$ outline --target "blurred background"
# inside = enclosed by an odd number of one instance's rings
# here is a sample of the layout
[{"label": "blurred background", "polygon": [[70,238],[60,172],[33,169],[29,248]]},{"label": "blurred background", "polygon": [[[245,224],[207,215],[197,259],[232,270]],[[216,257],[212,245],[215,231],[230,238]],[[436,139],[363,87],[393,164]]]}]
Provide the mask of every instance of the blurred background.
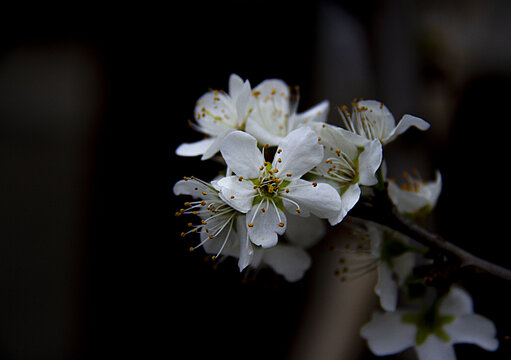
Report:
[{"label": "blurred background", "polygon": [[[375,307],[372,274],[361,281],[342,285],[334,275],[335,260],[322,244],[313,249],[315,265],[301,282],[290,284],[268,272],[260,272],[256,281],[245,281],[232,260],[215,266],[199,251],[188,253],[189,241],[178,236],[188,220],[173,217],[185,200],[171,195],[172,185],[186,174],[211,179],[217,165],[174,156],[174,149],[181,143],[201,139],[187,124],[197,99],[210,88],[227,89],[228,76],[235,72],[254,86],[266,78],[278,78],[301,88],[300,112],[327,98],[331,103],[329,122],[339,123],[335,107],[359,98],[383,100],[398,120],[408,112],[433,124],[425,134],[412,129],[385,149],[390,175],[399,178],[402,171],[417,168],[425,180],[433,179],[435,169],[442,171],[444,186],[432,226],[435,231],[481,257],[509,267],[507,225],[509,194],[506,170],[508,162],[508,101],[511,90],[511,3],[504,1],[345,1],[325,0],[301,3],[286,1],[183,3],[169,8],[146,3],[113,7],[90,4],[4,9],[0,23],[0,172],[0,359],[100,359],[138,356],[142,358],[307,359],[373,359],[357,332]],[[510,359],[511,351],[510,284],[487,276],[474,274],[463,283],[473,295],[476,311],[496,321],[501,346],[496,353],[487,353],[474,346],[456,346],[459,359]]]}]

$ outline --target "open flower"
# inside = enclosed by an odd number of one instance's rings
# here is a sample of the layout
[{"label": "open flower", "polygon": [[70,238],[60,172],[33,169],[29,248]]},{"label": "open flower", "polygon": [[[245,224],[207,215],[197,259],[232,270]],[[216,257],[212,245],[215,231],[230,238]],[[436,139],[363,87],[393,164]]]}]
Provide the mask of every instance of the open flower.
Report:
[{"label": "open flower", "polygon": [[230,206],[219,197],[219,192],[216,186],[216,181],[209,183],[196,178],[185,177],[185,179],[180,181],[175,184],[173,190],[175,195],[189,195],[197,200],[184,203],[184,208],[177,212],[176,215],[189,214],[199,216],[200,220],[199,224],[188,223],[190,230],[181,233],[182,237],[195,233],[200,233],[200,243],[194,247],[190,247],[190,252],[202,246],[207,254],[213,254],[216,259],[220,254],[234,256],[239,258],[238,266],[241,271],[250,264],[252,254],[251,249],[247,243],[247,233],[243,214]]},{"label": "open flower", "polygon": [[220,191],[219,196],[232,207],[242,213],[246,213],[246,219],[250,240],[256,245],[267,248],[277,245],[279,235],[284,234],[287,223],[285,209],[302,216],[314,215],[334,221],[341,206],[341,200],[336,190],[327,184],[306,181],[300,178],[323,159],[323,147],[318,144],[318,138],[312,129],[304,126],[293,131],[280,141],[272,162],[267,162],[264,157],[265,146],[262,151],[258,149],[256,139],[248,133],[237,131],[227,134],[221,146],[221,153],[229,168],[235,175],[223,178],[218,181]]},{"label": "open flower", "polygon": [[371,186],[375,185],[378,181],[375,175],[382,161],[382,149],[380,141],[376,140],[369,140],[340,128],[335,126],[324,124],[315,124],[313,127],[319,136],[320,142],[324,147],[324,156],[322,160],[311,173],[317,176],[318,181],[325,181],[334,186],[341,195],[342,205],[333,223],[339,223],[346,215],[351,208],[358,202],[361,192],[360,185]]},{"label": "open flower", "polygon": [[361,334],[368,342],[368,346],[374,354],[381,356],[399,353],[410,347],[414,347],[420,360],[455,360],[456,356],[452,344],[463,343],[475,344],[489,351],[495,351],[498,347],[498,341],[495,337],[496,329],[492,321],[480,315],[473,313],[472,299],[468,293],[459,287],[453,286],[447,295],[418,311],[400,311],[384,313],[377,312],[373,316],[372,320],[361,329]]},{"label": "open flower", "polygon": [[399,135],[405,132],[409,128],[413,126],[421,130],[427,130],[431,125],[420,118],[407,114],[403,116],[397,125],[396,124],[394,117],[387,107],[383,103],[373,100],[364,100],[364,101],[353,102],[352,111],[350,114],[346,106],[341,107],[340,112],[341,117],[347,130],[371,140],[378,139],[385,145],[391,142]]},{"label": "open flower", "polygon": [[195,115],[196,124],[192,124],[192,128],[208,136],[204,139],[193,143],[183,143],[176,150],[176,154],[182,156],[195,156],[202,155],[202,161],[212,157],[219,151],[220,143],[225,135],[234,130],[243,129],[245,125],[247,118],[251,111],[250,103],[251,91],[251,87],[248,81],[244,82],[239,76],[232,74],[229,80],[229,93],[227,94],[222,91],[216,90],[209,91],[199,98],[196,104],[194,113]]},{"label": "open flower", "polygon": [[303,113],[297,114],[298,100],[298,95],[296,91],[291,92],[287,84],[281,80],[275,79],[270,79],[264,81],[256,87],[252,93],[252,103],[253,111],[248,118],[245,130],[252,135],[262,144],[276,145],[287,135],[293,130],[304,125],[316,122],[325,122],[329,108],[329,102],[325,100],[307,111]]},{"label": "open flower", "polygon": [[391,200],[397,208],[400,213],[410,215],[414,215],[418,213],[428,213],[435,207],[441,191],[442,185],[442,180],[440,172],[436,171],[436,181],[428,182],[423,181],[405,173],[405,178],[407,182],[399,186],[393,181],[388,182],[388,193]]}]

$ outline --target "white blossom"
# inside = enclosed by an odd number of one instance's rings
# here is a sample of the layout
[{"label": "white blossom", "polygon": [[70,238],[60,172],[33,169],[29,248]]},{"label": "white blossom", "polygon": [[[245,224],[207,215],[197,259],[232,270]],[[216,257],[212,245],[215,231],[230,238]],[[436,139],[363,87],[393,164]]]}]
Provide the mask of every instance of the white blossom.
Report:
[{"label": "white blossom", "polygon": [[430,124],[420,118],[407,114],[403,116],[397,125],[396,124],[394,117],[387,107],[383,103],[373,100],[362,100],[364,101],[353,102],[352,111],[350,114],[346,106],[341,107],[340,112],[341,117],[347,130],[371,140],[378,139],[385,145],[391,142],[399,135],[403,133],[412,126],[424,131],[430,127]]},{"label": "white blossom", "polygon": [[289,86],[281,80],[277,79],[270,79],[264,81],[256,87],[252,93],[252,99],[251,106],[253,110],[247,120],[245,131],[252,135],[262,144],[276,145],[286,136],[292,131],[302,126],[317,122],[325,122],[329,108],[329,102],[325,100],[303,113],[297,114],[298,100],[298,95],[296,91],[291,92]]},{"label": "white blossom", "polygon": [[195,106],[194,112],[196,123],[191,125],[194,129],[206,135],[205,139],[192,143],[183,143],[176,150],[176,154],[182,156],[195,156],[202,155],[202,160],[208,159],[214,156],[219,150],[220,144],[224,137],[230,132],[235,130],[244,129],[247,118],[251,111],[250,103],[251,97],[251,87],[248,81],[244,82],[238,75],[232,74],[229,79],[229,93],[217,90],[213,90],[209,91],[200,97]]},{"label": "white blossom", "polygon": [[391,200],[400,213],[413,215],[419,212],[429,212],[435,207],[441,191],[442,185],[442,180],[440,172],[438,170],[436,173],[435,181],[430,182],[426,182],[422,180],[405,173],[405,178],[407,182],[398,186],[395,181],[390,181],[388,184],[388,194]]},{"label": "white blossom", "polygon": [[379,182],[375,175],[381,164],[382,160],[382,147],[380,141],[376,140],[369,140],[340,128],[335,126],[324,124],[315,124],[313,127],[319,136],[320,142],[324,147],[324,156],[322,160],[311,173],[317,176],[318,181],[324,181],[333,186],[341,194],[342,206],[337,214],[333,223],[339,223],[345,217],[348,212],[359,200],[361,193],[360,185],[373,186]]},{"label": "white blossom", "polygon": [[473,313],[473,306],[471,297],[466,291],[454,285],[448,294],[439,300],[428,305],[420,310],[404,311],[400,310],[393,312],[382,313],[378,312],[374,313],[372,320],[361,329],[361,334],[367,341],[369,347],[374,354],[380,356],[395,354],[403,351],[413,346],[420,360],[456,360],[453,344],[466,343],[477,345],[488,351],[495,351],[498,347],[498,341],[496,337],[496,328],[492,321],[480,315]]},{"label": "white blossom", "polygon": [[341,206],[341,200],[336,190],[329,185],[306,181],[300,178],[321,161],[323,157],[323,147],[319,145],[317,135],[309,127],[302,127],[293,131],[280,141],[272,162],[267,162],[264,157],[265,146],[261,151],[257,146],[257,140],[248,133],[237,131],[228,134],[222,143],[221,152],[230,170],[235,174],[219,180],[220,197],[231,206],[242,213],[246,213],[246,222],[250,239],[255,245],[267,248],[277,245],[279,235],[283,235],[286,229],[287,221],[284,210],[290,211],[301,216],[315,215],[332,221]]}]

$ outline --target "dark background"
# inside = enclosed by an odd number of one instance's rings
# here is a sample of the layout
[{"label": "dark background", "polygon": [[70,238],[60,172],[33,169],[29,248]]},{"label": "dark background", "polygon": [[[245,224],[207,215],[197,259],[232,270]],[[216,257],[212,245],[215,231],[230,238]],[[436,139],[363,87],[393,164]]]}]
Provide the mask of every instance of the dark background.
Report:
[{"label": "dark background", "polygon": [[[364,2],[324,1],[304,3],[265,1],[246,4],[231,2],[202,4],[185,3],[170,7],[152,4],[111,7],[89,4],[7,9],[2,14],[0,53],[0,161],[2,175],[0,220],[0,359],[101,359],[131,356],[166,358],[201,358],[205,357],[285,359],[305,308],[310,278],[291,285],[263,270],[256,281],[244,282],[234,262],[227,260],[216,269],[200,252],[188,253],[189,241],[178,236],[188,220],[173,217],[184,200],[171,195],[172,185],[186,174],[209,180],[217,165],[174,156],[173,151],[180,143],[201,138],[188,127],[195,101],[209,88],[227,89],[228,76],[235,72],[254,86],[264,79],[276,77],[301,88],[300,112],[325,99],[331,100],[330,122],[338,121],[334,106],[348,103],[357,96],[385,101],[398,120],[406,112],[425,118],[433,126],[426,134],[413,130],[388,147],[389,171],[392,176],[416,166],[427,180],[438,167],[444,176],[444,187],[433,227],[441,234],[480,256],[508,267],[508,240],[507,124],[511,77],[510,6],[504,1],[435,2],[375,1]],[[459,358],[505,359],[511,356],[510,346],[503,337],[511,335],[509,308],[509,283],[480,275],[469,278],[465,285],[474,295],[476,310],[496,321],[502,346],[497,353],[480,352],[474,347],[459,347]]]}]

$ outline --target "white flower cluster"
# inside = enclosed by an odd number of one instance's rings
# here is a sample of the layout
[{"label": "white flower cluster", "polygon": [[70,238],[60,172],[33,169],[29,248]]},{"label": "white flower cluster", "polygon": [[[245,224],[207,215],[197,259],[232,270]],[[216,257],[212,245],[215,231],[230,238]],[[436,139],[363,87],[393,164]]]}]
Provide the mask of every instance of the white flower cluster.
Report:
[{"label": "white flower cluster", "polygon": [[[225,174],[206,181],[190,176],[176,183],[173,190],[176,195],[192,196],[175,215],[190,214],[198,216],[198,224],[188,223],[189,229],[180,235],[198,233],[201,241],[189,250],[201,247],[214,259],[222,255],[237,258],[239,270],[268,266],[289,281],[300,280],[312,263],[307,250],[325,234],[325,219],[333,226],[339,224],[365,193],[371,193],[371,188],[387,191],[387,195],[400,213],[412,219],[425,216],[434,208],[441,190],[441,176],[438,171],[434,182],[426,182],[414,175],[405,175],[407,183],[400,185],[384,177],[383,148],[410,127],[426,130],[430,127],[425,120],[406,114],[397,124],[392,114],[381,102],[370,100],[354,102],[351,111],[345,105],[339,109],[343,127],[325,124],[330,105],[327,100],[302,113],[298,113],[298,90],[277,79],[266,80],[254,88],[234,73],[230,76],[228,92],[213,90],[206,92],[196,103],[193,128],[206,136],[198,142],[181,144],[175,152],[181,156],[202,156],[202,161],[217,157],[225,163]],[[462,342],[474,343],[488,350],[496,350],[495,329],[491,321],[473,313],[470,295],[455,285],[447,292],[431,297],[428,286],[412,275],[418,261],[427,262],[424,248],[401,234],[371,222],[361,222],[355,227],[370,239],[371,264],[378,269],[378,280],[375,289],[385,314],[378,312],[360,332],[376,355],[393,354],[414,346],[420,359],[456,359],[451,344]],[[405,302],[404,307],[400,299],[402,293],[412,294],[414,288],[423,290],[419,302]]]}]

